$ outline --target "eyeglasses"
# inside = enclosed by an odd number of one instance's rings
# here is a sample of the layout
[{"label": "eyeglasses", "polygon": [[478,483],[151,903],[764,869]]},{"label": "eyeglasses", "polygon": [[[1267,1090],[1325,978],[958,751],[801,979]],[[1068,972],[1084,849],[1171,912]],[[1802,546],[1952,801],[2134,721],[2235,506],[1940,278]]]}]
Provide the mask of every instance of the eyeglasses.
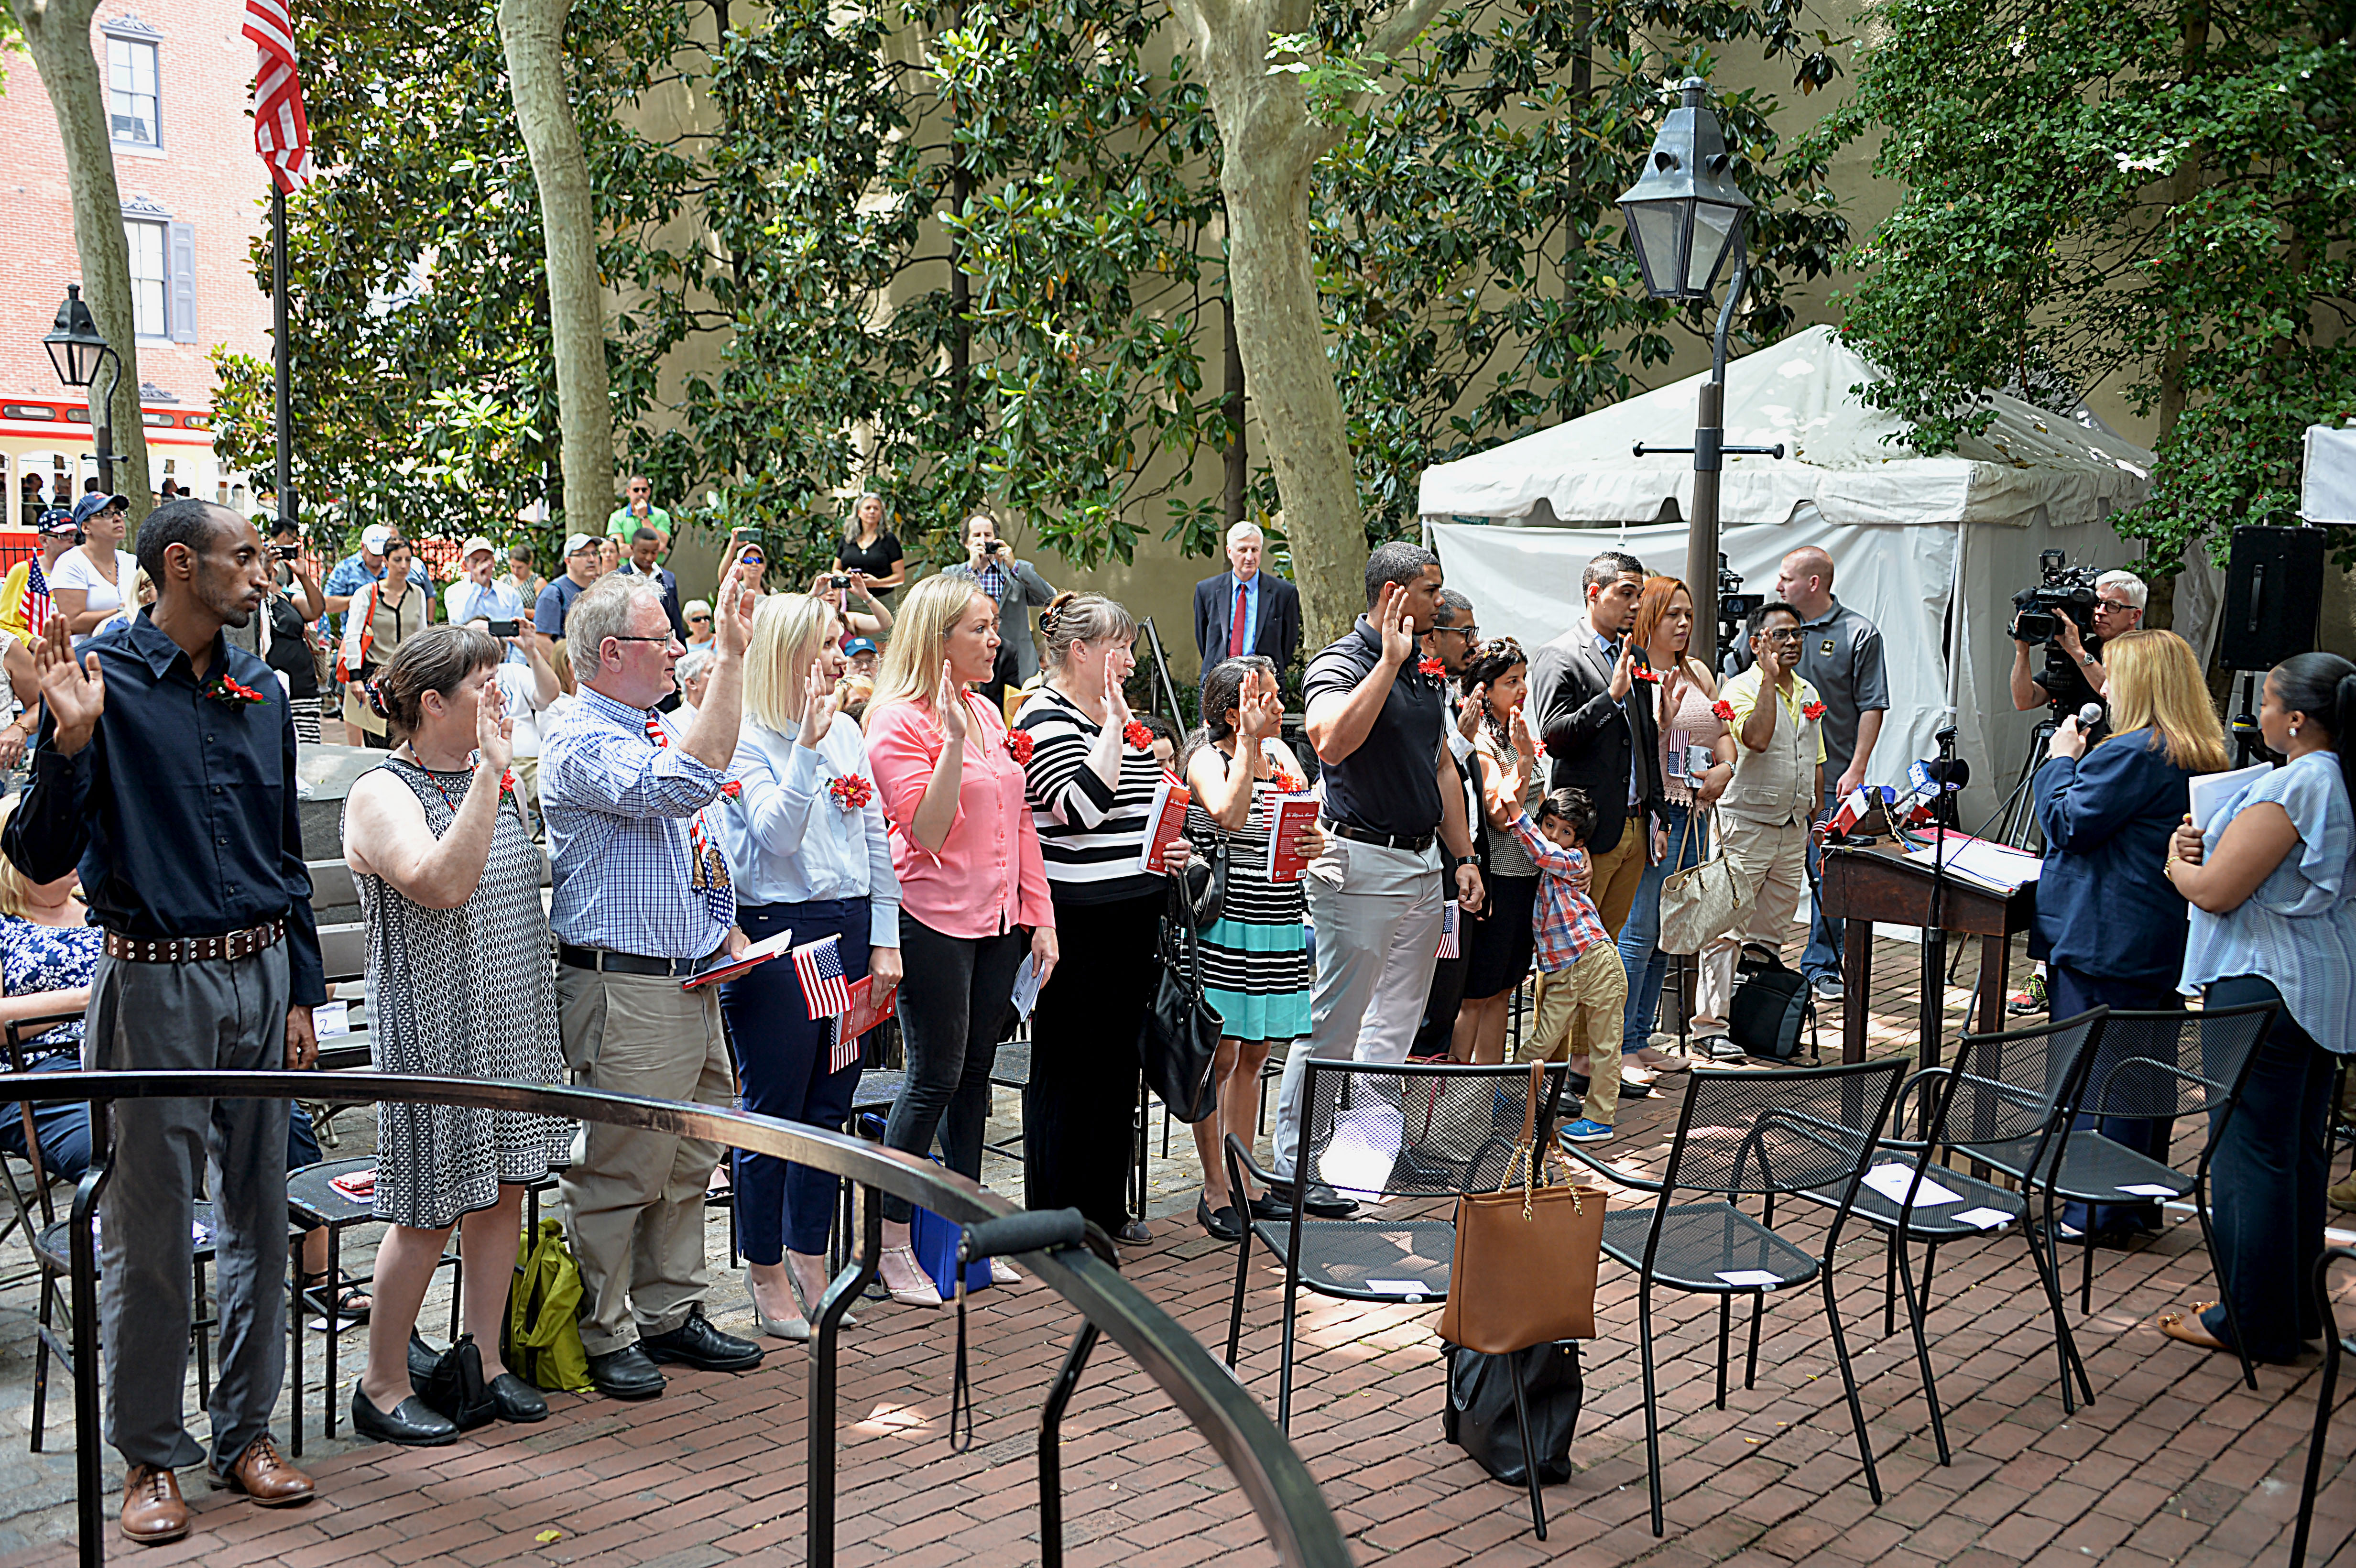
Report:
[{"label": "eyeglasses", "polygon": [[630,641],[664,644],[670,644],[676,640],[669,633],[659,635],[641,635],[615,634],[609,635],[609,640]]},{"label": "eyeglasses", "polygon": [[1456,635],[1469,643],[1478,640],[1480,629],[1475,625],[1468,625],[1461,627],[1451,625],[1431,627],[1433,635],[1443,634]]},{"label": "eyeglasses", "polygon": [[1796,644],[1802,641],[1804,636],[1802,630],[1795,628],[1783,628],[1781,629],[1764,629],[1760,635],[1770,641],[1777,643],[1790,643]]},{"label": "eyeglasses", "polygon": [[707,622],[712,618],[708,614],[702,613],[694,613],[685,617],[690,623]]},{"label": "eyeglasses", "polygon": [[2136,607],[2129,602],[2097,597],[2094,608],[2098,613],[2104,610],[2123,613],[2133,611]]}]

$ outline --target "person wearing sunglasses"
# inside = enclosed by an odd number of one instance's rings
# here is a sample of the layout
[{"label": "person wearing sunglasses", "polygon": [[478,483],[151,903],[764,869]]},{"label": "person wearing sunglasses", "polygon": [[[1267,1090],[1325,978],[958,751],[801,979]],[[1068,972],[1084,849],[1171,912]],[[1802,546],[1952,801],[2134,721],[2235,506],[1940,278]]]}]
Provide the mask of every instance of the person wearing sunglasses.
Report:
[{"label": "person wearing sunglasses", "polygon": [[1722,686],[1716,711],[1736,732],[1735,772],[1716,808],[1723,852],[1739,889],[1753,891],[1750,920],[1705,944],[1693,1029],[1708,1057],[1730,1061],[1743,1054],[1727,1038],[1735,961],[1743,946],[1755,944],[1779,955],[1792,930],[1806,880],[1806,853],[1811,818],[1820,794],[1826,750],[1822,722],[1826,709],[1814,688],[1796,674],[1804,642],[1800,613],[1786,602],[1762,603],[1748,622],[1748,641],[1755,663]]},{"label": "person wearing sunglasses", "polygon": [[690,652],[712,646],[714,637],[712,608],[708,601],[700,598],[688,601],[684,608],[684,620],[687,630],[686,645]]}]

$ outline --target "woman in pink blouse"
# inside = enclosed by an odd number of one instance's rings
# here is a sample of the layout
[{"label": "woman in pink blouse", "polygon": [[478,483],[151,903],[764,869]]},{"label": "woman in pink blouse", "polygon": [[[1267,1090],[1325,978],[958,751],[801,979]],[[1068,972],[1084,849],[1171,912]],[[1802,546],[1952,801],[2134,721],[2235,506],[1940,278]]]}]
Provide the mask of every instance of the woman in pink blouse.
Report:
[{"label": "woman in pink blouse", "polygon": [[[949,1168],[978,1179],[997,1038],[1026,950],[1044,983],[1057,960],[1055,918],[1035,827],[1025,799],[1024,735],[1012,742],[997,708],[965,688],[991,677],[1000,641],[996,604],[967,580],[935,575],[916,585],[899,612],[864,719],[869,761],[879,789],[902,891],[901,944],[905,971],[897,1006],[906,1053],[906,1075],[884,1131],[885,1146],[923,1156],[939,1131]],[[886,1196],[881,1274],[894,1300],[939,1306],[943,1297],[917,1264],[909,1244],[910,1205]],[[994,1261],[995,1277],[1011,1281],[1013,1270]]]}]

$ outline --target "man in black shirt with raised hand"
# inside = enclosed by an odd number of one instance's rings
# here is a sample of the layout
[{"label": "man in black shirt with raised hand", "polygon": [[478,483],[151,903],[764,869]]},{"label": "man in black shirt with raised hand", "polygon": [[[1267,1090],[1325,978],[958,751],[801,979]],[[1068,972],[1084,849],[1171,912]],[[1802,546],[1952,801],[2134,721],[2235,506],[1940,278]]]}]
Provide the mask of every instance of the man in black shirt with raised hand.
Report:
[{"label": "man in black shirt with raised hand", "polygon": [[[294,731],[286,699],[269,667],[222,636],[262,610],[271,560],[252,524],[225,507],[187,498],[156,508],[140,528],[137,558],[159,592],[154,607],[89,639],[79,665],[58,617],[35,657],[47,709],[26,801],[6,827],[4,850],[28,881],[51,882],[77,866],[105,940],[88,1008],[84,1063],[93,1070],[250,1070],[309,1067],[317,1054],[311,1009],[326,994],[298,821]],[[189,1523],[173,1471],[207,1456],[184,1426],[182,1399],[190,1328],[193,1179],[210,1157],[220,1359],[210,1398],[210,1481],[273,1507],[308,1500],[314,1483],[278,1454],[268,1424],[284,1374],[287,1102],[143,1098],[115,1104],[112,1176],[102,1200],[102,1338],[106,1349],[106,1435],[128,1462],[121,1531],[143,1545],[179,1539]]]},{"label": "man in black shirt with raised hand", "polygon": [[1445,703],[1440,678],[1419,668],[1418,637],[1433,624],[1442,576],[1436,556],[1419,546],[1394,540],[1376,549],[1365,567],[1367,609],[1348,635],[1314,656],[1304,675],[1305,730],[1320,758],[1327,849],[1306,871],[1305,898],[1316,935],[1311,1038],[1289,1052],[1280,1088],[1273,1147],[1276,1176],[1306,1190],[1303,1201],[1312,1213],[1344,1215],[1356,1207],[1294,1169],[1301,1136],[1307,1061],[1312,1057],[1396,1063],[1405,1059],[1422,1013],[1442,931],[1441,853],[1444,848],[1462,912],[1477,912],[1483,895],[1457,766],[1443,742]]}]

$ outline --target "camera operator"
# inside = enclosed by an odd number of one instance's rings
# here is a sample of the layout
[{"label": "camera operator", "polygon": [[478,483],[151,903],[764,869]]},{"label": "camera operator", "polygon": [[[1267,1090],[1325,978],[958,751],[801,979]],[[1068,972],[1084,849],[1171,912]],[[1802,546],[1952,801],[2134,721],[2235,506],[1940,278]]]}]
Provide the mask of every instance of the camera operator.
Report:
[{"label": "camera operator", "polygon": [[[944,574],[970,580],[998,605],[1001,643],[991,678],[976,688],[1002,708],[1006,690],[1027,684],[1039,673],[1039,659],[1030,624],[1030,609],[1052,603],[1055,591],[1029,562],[1016,559],[1011,548],[1000,539],[996,521],[987,513],[976,513],[967,520],[964,536],[966,560],[945,569]],[[862,629],[859,635],[874,635]]]},{"label": "camera operator", "polygon": [[[2016,652],[2008,682],[2017,710],[2024,711],[2052,702],[2063,712],[2073,712],[2087,702],[2108,698],[2108,675],[2096,655],[2102,645],[2139,627],[2147,598],[2147,586],[2130,571],[2111,570],[2095,578],[2090,627],[2080,627],[2068,607],[2054,606],[2058,627],[2053,642],[2069,662],[2059,667],[2050,658],[2045,671],[2032,671],[2029,660],[2030,641],[2021,640],[2019,629],[2019,606],[2012,628]],[[2061,683],[2065,689],[2051,689],[2049,677],[2058,667],[2069,677]],[[2094,640],[2091,646],[2083,639],[2090,631]]]}]

